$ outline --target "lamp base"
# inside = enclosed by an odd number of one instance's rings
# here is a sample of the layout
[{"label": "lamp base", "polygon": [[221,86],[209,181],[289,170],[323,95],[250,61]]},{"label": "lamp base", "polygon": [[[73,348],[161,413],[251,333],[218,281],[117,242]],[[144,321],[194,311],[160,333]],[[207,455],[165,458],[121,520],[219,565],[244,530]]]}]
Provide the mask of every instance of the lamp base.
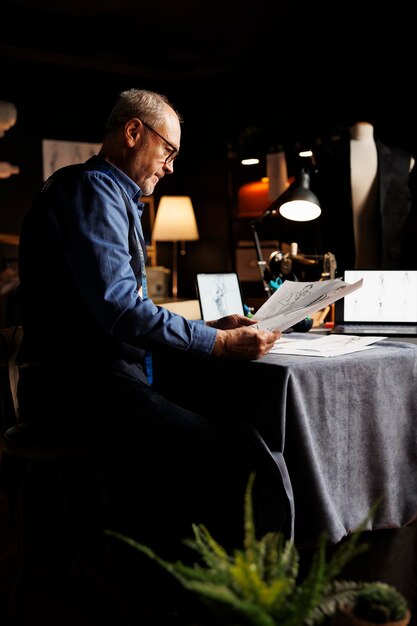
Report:
[{"label": "lamp base", "polygon": [[178,298],[178,284],[177,261],[177,253],[178,243],[177,241],[173,241],[173,245],[172,268],[172,294],[174,298]]}]

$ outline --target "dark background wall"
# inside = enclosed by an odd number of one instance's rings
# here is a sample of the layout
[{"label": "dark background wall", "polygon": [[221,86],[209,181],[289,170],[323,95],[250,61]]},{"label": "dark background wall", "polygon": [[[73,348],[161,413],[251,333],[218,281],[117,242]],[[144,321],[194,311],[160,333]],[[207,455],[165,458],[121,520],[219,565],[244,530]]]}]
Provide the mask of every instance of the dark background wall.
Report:
[{"label": "dark background wall", "polygon": [[[293,156],[299,146],[316,145],[365,114],[372,117],[377,135],[385,142],[417,153],[417,118],[414,105],[413,66],[413,38],[409,21],[403,13],[365,17],[354,12],[336,16],[319,9],[284,6],[274,2],[213,4],[197,13],[193,3],[179,2],[167,12],[168,3],[155,2],[152,10],[137,3],[119,2],[120,10],[129,10],[120,24],[112,14],[106,22],[93,21],[84,7],[85,15],[59,14],[55,3],[20,0],[5,7],[2,16],[0,99],[14,102],[18,111],[17,123],[0,141],[0,160],[20,166],[20,174],[0,181],[0,233],[18,233],[25,211],[42,183],[42,139],[100,142],[105,119],[119,92],[130,87],[150,88],[166,93],[184,117],[182,144],[174,175],[162,180],[155,193],[156,206],[161,195],[183,194],[192,196],[201,239],[187,244],[187,256],[179,258],[179,295],[194,296],[194,272],[217,271],[233,268],[231,220],[235,207],[237,186],[264,173],[259,170],[241,171],[237,164],[239,155],[252,150],[262,156],[280,146],[286,151],[291,176]],[[170,266],[170,244],[159,243],[158,263]],[[45,23],[45,4],[58,22],[52,27]],[[2,257],[14,256],[15,249],[2,245]],[[96,2],[83,2],[92,11]],[[86,41],[91,42],[91,50],[86,54]],[[137,22],[146,24],[139,31]]]}]

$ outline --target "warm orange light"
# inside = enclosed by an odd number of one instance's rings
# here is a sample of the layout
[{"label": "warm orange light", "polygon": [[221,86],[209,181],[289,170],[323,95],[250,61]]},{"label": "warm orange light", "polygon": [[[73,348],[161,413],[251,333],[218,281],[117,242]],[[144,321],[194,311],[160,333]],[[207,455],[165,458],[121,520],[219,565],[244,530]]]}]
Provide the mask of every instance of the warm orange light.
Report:
[{"label": "warm orange light", "polygon": [[261,180],[245,184],[240,187],[238,193],[238,213],[239,217],[255,217],[262,214],[264,210],[270,205],[269,192],[269,181],[268,177],[263,177]]},{"label": "warm orange light", "polygon": [[[269,195],[269,178],[264,176],[261,180],[245,184],[240,187],[238,193],[238,217],[255,217],[259,216],[270,206],[271,202]],[[288,179],[287,187],[295,181],[293,176]]]}]

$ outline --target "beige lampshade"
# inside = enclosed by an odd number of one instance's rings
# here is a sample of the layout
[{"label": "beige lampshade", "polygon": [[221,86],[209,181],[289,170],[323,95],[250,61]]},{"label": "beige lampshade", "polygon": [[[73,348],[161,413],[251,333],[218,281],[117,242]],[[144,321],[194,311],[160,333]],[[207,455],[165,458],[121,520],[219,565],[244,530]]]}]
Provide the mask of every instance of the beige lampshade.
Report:
[{"label": "beige lampshade", "polygon": [[187,196],[162,196],[159,203],[153,230],[152,238],[157,241],[184,241],[199,240],[199,235],[191,198]]}]

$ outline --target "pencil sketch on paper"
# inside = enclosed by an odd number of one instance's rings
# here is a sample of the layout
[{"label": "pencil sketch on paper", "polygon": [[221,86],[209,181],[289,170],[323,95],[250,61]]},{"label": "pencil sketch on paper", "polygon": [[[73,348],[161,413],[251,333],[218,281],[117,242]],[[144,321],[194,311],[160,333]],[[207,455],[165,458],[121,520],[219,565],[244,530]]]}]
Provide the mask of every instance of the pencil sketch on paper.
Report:
[{"label": "pencil sketch on paper", "polygon": [[345,318],[351,321],[366,322],[393,322],[413,322],[417,317],[417,272],[404,270],[388,271],[370,271],[350,270],[349,274],[357,276],[363,275],[364,289],[349,296],[345,301]]},{"label": "pencil sketch on paper", "polygon": [[58,169],[64,166],[83,162],[92,156],[98,153],[101,147],[101,143],[93,143],[55,140],[44,139],[42,142],[43,166],[43,177],[44,181]]},{"label": "pencil sketch on paper", "polygon": [[281,286],[254,314],[254,318],[259,320],[254,327],[270,330],[276,329],[284,331],[308,316],[344,297],[360,288],[363,283],[363,279],[357,280],[354,284],[347,283],[338,278],[329,280],[306,283],[295,282],[287,280]]}]

